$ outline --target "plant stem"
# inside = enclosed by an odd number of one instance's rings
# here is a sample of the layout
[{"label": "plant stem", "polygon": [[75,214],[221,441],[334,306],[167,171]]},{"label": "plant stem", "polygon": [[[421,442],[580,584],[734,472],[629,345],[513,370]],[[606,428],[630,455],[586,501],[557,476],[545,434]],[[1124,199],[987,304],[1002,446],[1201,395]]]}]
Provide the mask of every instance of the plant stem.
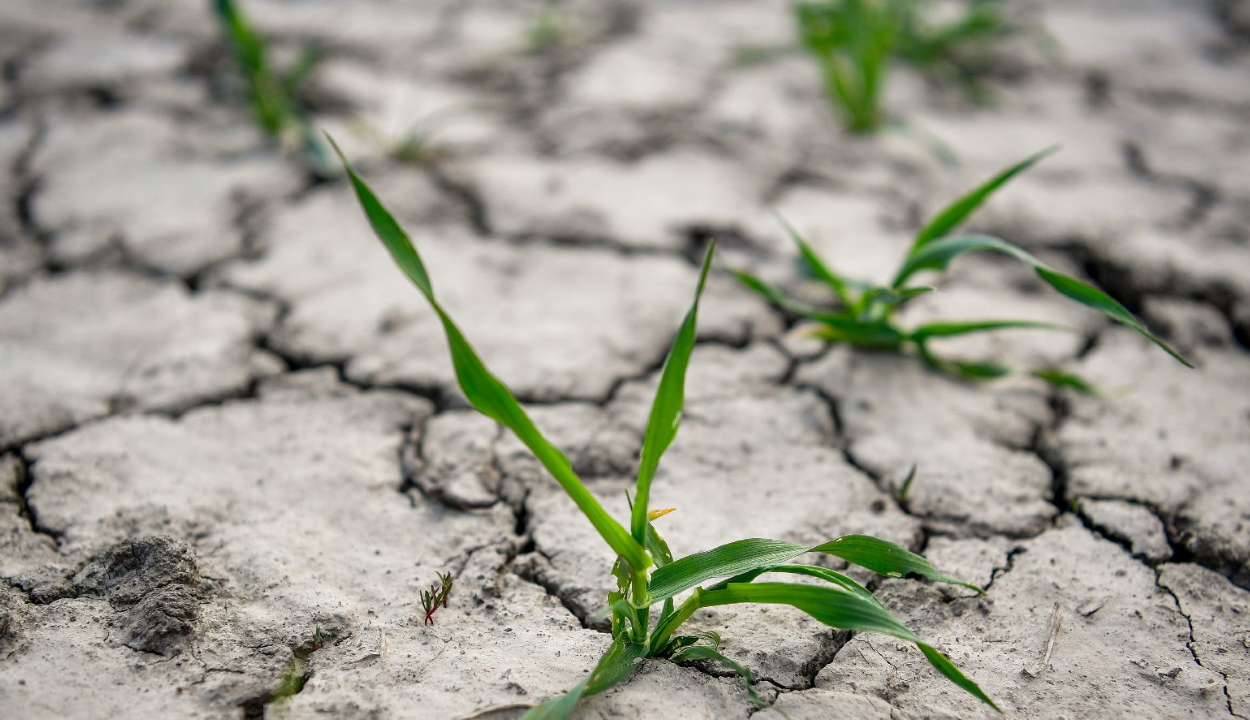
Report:
[{"label": "plant stem", "polygon": [[663,648],[668,642],[672,634],[698,610],[702,607],[700,599],[701,589],[696,588],[691,596],[679,606],[674,613],[663,620],[657,627],[651,639],[651,651],[656,652]]}]

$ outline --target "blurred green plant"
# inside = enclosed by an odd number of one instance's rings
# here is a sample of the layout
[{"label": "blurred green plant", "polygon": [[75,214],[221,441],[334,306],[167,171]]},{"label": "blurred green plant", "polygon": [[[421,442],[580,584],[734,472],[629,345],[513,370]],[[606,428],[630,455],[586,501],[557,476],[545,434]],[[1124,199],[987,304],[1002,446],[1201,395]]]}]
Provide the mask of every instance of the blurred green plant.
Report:
[{"label": "blurred green plant", "polygon": [[[785,296],[777,288],[744,271],[731,270],[741,283],[772,304],[796,316],[812,321],[802,332],[830,343],[846,343],[863,348],[896,352],[913,351],[934,369],[970,380],[997,379],[1017,372],[1014,368],[999,362],[956,360],[940,356],[931,349],[930,341],[977,333],[1019,328],[1070,329],[1058,325],[1012,319],[930,322],[908,329],[896,324],[895,313],[908,302],[932,291],[933,287],[908,285],[917,273],[927,271],[945,272],[954,259],[969,252],[988,251],[1008,255],[1030,266],[1039,278],[1063,295],[1136,330],[1186,366],[1193,367],[1190,362],[1152,332],[1124,306],[1094,286],[1053,269],[1028,252],[997,237],[975,234],[950,234],[1005,183],[1054,151],[1053,147],[1013,165],[941,210],[919,231],[888,286],[846,279],[832,269],[792,227],[782,221],[812,274],[831,289],[837,303],[830,307],[815,307]],[[1050,384],[1088,394],[1098,394],[1094,386],[1076,375],[1054,368],[1038,368],[1028,373]]]},{"label": "blurred green plant", "polygon": [[[921,557],[893,543],[863,535],[847,535],[813,547],[769,539],[743,539],[676,560],[653,523],[672,509],[649,509],[651,486],[662,455],[677,436],[684,400],[686,371],[695,344],[698,307],[713,258],[714,246],[707,248],[692,302],[665,360],[645,431],[627,527],[610,515],[575,473],[567,457],[544,437],[503,382],[488,370],[435,295],[426,267],[412,242],[387,209],[339,152],[362,209],[373,229],[400,268],[424,296],[443,326],[460,389],[472,407],[510,429],[558,482],[618,558],[611,570],[616,588],[607,594],[613,641],[590,675],[566,694],[533,707],[524,716],[530,720],[568,718],[583,696],[603,691],[628,678],[644,658],[661,658],[676,662],[703,660],[718,662],[745,677],[750,689],[753,678],[748,670],[719,652],[720,637],[711,633],[680,635],[677,631],[702,608],[747,603],[791,605],[832,628],[882,633],[913,643],[942,675],[985,703],[995,707],[991,699],[951,661],[901,623],[867,589],[848,576],[822,567],[790,563],[794,558],[809,552],[828,554],[886,576],[901,577],[914,574],[934,581],[960,584],[981,591],[937,570]],[[823,583],[755,582],[764,575],[801,575]],[[751,687],[751,698],[764,704]]]},{"label": "blurred green plant", "polygon": [[568,45],[574,37],[572,17],[561,0],[546,0],[541,8],[532,14],[527,20],[525,28],[525,47],[527,52],[539,55]]},{"label": "blurred green plant", "polygon": [[266,135],[279,142],[296,146],[314,173],[322,177],[332,177],[333,168],[324,145],[312,128],[298,98],[299,91],[319,61],[320,49],[315,43],[307,46],[292,66],[283,74],[273,68],[268,42],[241,11],[235,0],[214,0],[214,6],[225,40],[232,50],[234,59],[244,83],[246,98],[258,125]]},{"label": "blurred green plant", "polygon": [[992,49],[996,42],[1019,31],[1018,27],[1006,19],[1002,9],[1003,0],[968,0],[957,17],[946,21],[934,20],[933,4],[925,0],[827,0],[796,3],[795,10],[802,45],[818,61],[828,98],[851,132],[868,134],[879,130],[886,118],[881,102],[891,63],[896,59],[907,63],[934,80],[957,82],[975,99],[983,100],[988,96],[978,79],[993,66]]}]

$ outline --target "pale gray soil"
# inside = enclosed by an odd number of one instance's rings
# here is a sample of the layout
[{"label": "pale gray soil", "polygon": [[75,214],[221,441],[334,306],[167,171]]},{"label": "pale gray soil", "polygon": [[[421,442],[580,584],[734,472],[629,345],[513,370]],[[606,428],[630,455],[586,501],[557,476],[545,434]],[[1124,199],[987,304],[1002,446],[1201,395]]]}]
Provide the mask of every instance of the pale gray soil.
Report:
[{"label": "pale gray soil", "polygon": [[[659,473],[652,505],[678,508],[658,524],[679,556],[752,535],[806,543],[862,531],[905,544],[988,593],[858,573],[904,621],[953,659],[1015,718],[1250,718],[1250,3],[1237,0],[1058,0],[1015,4],[1050,40],[1014,39],[990,82],[997,104],[986,108],[902,70],[893,75],[887,102],[893,113],[950,145],[961,165],[946,167],[921,143],[897,133],[855,140],[839,132],[812,62],[795,51],[787,2],[759,0],[570,1],[571,38],[547,52],[526,51],[525,25],[541,4],[508,0],[243,0],[285,63],[316,38],[326,55],[308,90],[318,126],[331,130],[420,243],[444,303],[610,510],[622,517],[658,368],[692,291],[702,238],[719,237],[722,263],[743,266],[817,301],[824,297],[797,279],[791,246],[769,211],[778,209],[847,274],[884,280],[925,215],[994,171],[1056,142],[1064,148],[999,194],[974,223],[1106,287],[1198,364],[1188,371],[1135,334],[1049,292],[1028,271],[994,259],[966,258],[906,319],[1018,317],[1072,324],[1077,333],[1012,332],[951,342],[950,351],[1077,370],[1108,390],[1107,399],[1084,398],[1024,380],[977,387],[936,375],[912,359],[821,346],[789,334],[791,321],[716,271],[705,299],[682,432]],[[601,615],[612,557],[571,503],[516,440],[464,407],[434,317],[377,244],[343,182],[315,182],[296,155],[268,144],[237,99],[207,0],[0,1],[0,687],[0,716],[18,718],[506,718],[577,683],[609,642]],[[993,713],[936,674],[914,647],[882,636],[836,632],[786,607],[743,607],[699,613],[693,625],[725,635],[724,651],[758,673],[760,693],[792,718],[989,718]],[[743,718],[759,713],[732,672],[655,661],[578,711],[585,718]],[[456,578],[449,604],[426,627],[418,595],[444,571]],[[405,165],[387,152],[416,123],[436,161]],[[286,674],[307,678],[300,693],[271,703]],[[919,477],[903,502],[894,493],[914,464]],[[778,50],[746,64],[744,50]]]}]

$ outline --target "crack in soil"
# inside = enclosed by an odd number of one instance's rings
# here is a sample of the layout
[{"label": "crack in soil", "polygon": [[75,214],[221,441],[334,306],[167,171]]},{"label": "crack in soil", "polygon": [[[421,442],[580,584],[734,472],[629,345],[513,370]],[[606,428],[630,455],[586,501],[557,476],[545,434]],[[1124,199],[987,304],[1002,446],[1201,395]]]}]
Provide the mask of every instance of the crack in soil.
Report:
[{"label": "crack in soil", "polygon": [[[1189,652],[1195,664],[1201,667],[1206,667],[1202,662],[1193,646],[1195,642],[1193,623],[1191,616],[1185,612],[1179,596],[1169,587],[1162,582],[1162,574],[1160,569],[1154,568],[1156,587],[1171,597],[1175,605],[1176,611],[1185,621],[1188,628],[1188,638],[1185,642],[1185,647]],[[1234,711],[1231,696],[1228,689],[1228,677],[1226,673],[1211,669],[1224,679],[1222,690],[1229,715],[1238,718],[1244,717]]]},{"label": "crack in soil", "polygon": [[20,447],[15,454],[17,461],[17,499],[19,515],[26,520],[32,533],[48,537],[60,548],[64,538],[64,533],[47,527],[41,524],[38,519],[37,513],[29,501],[28,494],[34,482],[34,477],[31,471],[32,463],[26,456]]}]

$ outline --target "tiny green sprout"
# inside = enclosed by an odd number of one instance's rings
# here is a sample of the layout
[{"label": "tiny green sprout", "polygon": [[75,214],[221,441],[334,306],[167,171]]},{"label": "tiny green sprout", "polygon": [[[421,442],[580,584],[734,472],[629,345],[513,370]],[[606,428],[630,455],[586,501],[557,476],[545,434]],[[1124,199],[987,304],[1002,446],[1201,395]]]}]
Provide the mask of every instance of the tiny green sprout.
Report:
[{"label": "tiny green sprout", "polygon": [[268,43],[242,12],[235,0],[214,0],[214,5],[225,39],[232,49],[236,63],[245,83],[247,99],[259,127],[271,138],[296,145],[314,173],[322,177],[330,177],[331,168],[325,148],[312,128],[298,99],[299,90],[319,62],[320,52],[316,43],[306,47],[293,66],[284,73],[276,71],[271,61]]},{"label": "tiny green sprout", "polygon": [[324,639],[319,624],[315,626],[315,633],[314,631],[312,650],[315,651],[320,650],[324,644]]},{"label": "tiny green sprout", "polygon": [[434,625],[433,615],[441,607],[445,607],[453,584],[453,579],[450,573],[438,573],[438,582],[431,585],[429,590],[421,592],[421,599],[425,613],[424,620],[424,625]]},{"label": "tiny green sprout", "polygon": [[917,474],[918,466],[913,464],[908,474],[902,483],[895,491],[894,496],[897,502],[901,504],[905,502],[915,479]]},{"label": "tiny green sprout", "polygon": [[[1018,372],[1013,368],[1000,362],[958,360],[940,356],[930,346],[932,340],[1007,329],[1071,329],[1063,326],[1022,320],[998,319],[929,322],[908,329],[897,324],[894,314],[905,304],[932,291],[933,287],[908,285],[920,271],[945,271],[953,260],[968,252],[987,251],[1008,255],[1031,267],[1037,276],[1061,294],[1139,332],[1185,366],[1194,366],[1155,334],[1119,302],[1092,285],[1059,272],[1021,248],[998,238],[985,235],[951,233],[1000,187],[1053,151],[1052,147],[1006,169],[940,211],[918,233],[889,285],[880,285],[845,279],[831,268],[793,228],[781,220],[815,278],[829,286],[837,303],[831,307],[816,307],[791,299],[759,278],[738,270],[730,270],[744,286],[783,310],[812,322],[800,332],[833,343],[846,343],[866,349],[914,353],[932,368],[968,380],[993,380]],[[1052,385],[1095,396],[1099,392],[1092,384],[1071,373],[1051,368],[1038,368],[1027,373]]]},{"label": "tiny green sprout", "polygon": [[573,28],[570,14],[561,0],[547,0],[541,9],[528,18],[525,30],[526,51],[532,54],[540,55],[570,44],[573,36]]},{"label": "tiny green sprout", "polygon": [[1004,18],[1001,8],[1002,0],[971,0],[956,19],[937,24],[929,19],[924,0],[826,0],[797,3],[795,10],[802,44],[820,66],[828,98],[852,133],[873,133],[881,127],[885,116],[880,104],[891,62],[897,58],[935,79],[955,81],[976,99],[988,97],[978,80],[992,65],[991,46],[1018,29]]},{"label": "tiny green sprout", "polygon": [[[691,305],[679,327],[665,361],[644,433],[629,517],[623,522],[609,514],[576,474],[566,456],[546,439],[505,384],[490,372],[436,296],[424,262],[406,233],[331,140],[342,161],[366,218],[395,261],[422,294],[443,327],[460,389],[471,406],[511,430],[565,491],[618,558],[610,571],[616,588],[607,593],[613,640],[591,674],[563,695],[532,707],[524,717],[528,720],[569,718],[582,697],[603,691],[627,679],[644,659],[720,662],[750,680],[750,672],[719,652],[719,636],[680,634],[681,626],[703,608],[747,603],[789,605],[834,628],[885,634],[914,644],[940,674],[994,709],[994,702],[950,660],[907,628],[866,588],[847,575],[822,567],[790,562],[809,552],[831,555],[890,578],[915,575],[937,582],[956,583],[983,593],[981,589],[941,572],[920,556],[890,542],[864,535],[847,535],[814,546],[761,538],[742,539],[677,559],[653,523],[669,511],[649,508],[649,493],[662,455],[675,439],[684,402],[686,370],[695,345],[697,314],[715,248],[708,245]],[[794,574],[821,581],[817,584],[782,582],[779,577]]]}]

